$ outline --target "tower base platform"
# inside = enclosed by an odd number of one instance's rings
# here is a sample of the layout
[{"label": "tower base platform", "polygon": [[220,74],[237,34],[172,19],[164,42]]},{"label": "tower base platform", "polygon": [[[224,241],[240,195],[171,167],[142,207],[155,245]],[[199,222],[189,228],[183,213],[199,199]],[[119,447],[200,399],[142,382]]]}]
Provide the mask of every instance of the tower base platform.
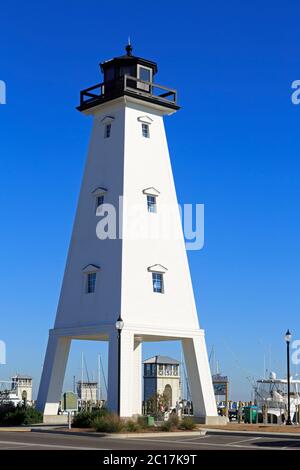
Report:
[{"label": "tower base platform", "polygon": [[199,424],[214,425],[226,425],[228,422],[229,421],[227,417],[225,416],[204,416],[200,417],[193,417],[195,423]]}]

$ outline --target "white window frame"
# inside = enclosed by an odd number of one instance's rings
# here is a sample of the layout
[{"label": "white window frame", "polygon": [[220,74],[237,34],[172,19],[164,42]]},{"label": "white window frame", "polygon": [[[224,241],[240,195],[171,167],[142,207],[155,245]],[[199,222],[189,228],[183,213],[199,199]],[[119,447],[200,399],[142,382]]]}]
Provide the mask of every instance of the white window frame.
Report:
[{"label": "white window frame", "polygon": [[[152,272],[152,285],[153,293],[157,293],[164,294],[165,291],[164,286],[164,274],[160,272]],[[155,281],[154,276],[159,276],[160,280],[160,290],[155,290],[155,286],[154,285]],[[157,280],[156,282],[158,282]]]},{"label": "white window frame", "polygon": [[[104,203],[104,198],[105,200],[104,192],[103,194],[96,196],[96,208],[95,210],[96,214],[98,210],[98,213],[101,207]],[[101,202],[99,202],[99,200],[101,197]]]},{"label": "white window frame", "polygon": [[[86,278],[86,293],[89,294],[94,294],[96,291],[97,276],[97,272],[95,271],[93,272],[91,272],[87,273]],[[93,276],[93,280],[91,282],[90,280],[91,276]],[[90,287],[92,287],[92,290],[90,290]]]},{"label": "white window frame", "polygon": [[[92,195],[95,199],[95,214],[97,215],[101,215],[102,211],[101,207],[105,202],[105,194],[107,193],[107,189],[99,186],[99,187],[92,191]],[[99,197],[103,197],[104,199],[102,204],[100,206],[98,203],[98,199]]]},{"label": "white window frame", "polygon": [[[143,192],[146,196],[147,209],[148,213],[156,214],[157,212],[157,198],[160,194],[160,191],[153,187],[151,187],[144,189]],[[149,210],[148,199],[149,196],[155,198],[155,211],[151,211]]]},{"label": "white window frame", "polygon": [[107,139],[111,137],[111,130],[112,126],[111,121],[110,123],[106,123],[104,129],[104,138]]},{"label": "white window frame", "polygon": [[[140,77],[140,71],[141,69],[145,69],[150,71],[150,78],[149,82],[152,83],[153,79],[153,69],[150,67],[145,66],[140,64],[138,64],[137,67],[137,78],[141,80],[142,80]],[[137,88],[141,90],[144,90],[148,92],[150,91],[150,85],[146,83],[137,82]]]},{"label": "white window frame", "polygon": [[[97,285],[97,281],[98,275],[97,277],[98,272],[100,269],[100,267],[92,264],[89,264],[91,265],[87,265],[82,271],[84,276],[84,293],[90,295],[90,294],[94,294],[96,293]],[[90,275],[95,275],[94,288],[94,290],[90,292],[89,289],[89,279]]]},{"label": "white window frame", "polygon": [[[112,128],[112,124],[115,118],[112,116],[105,116],[101,121],[101,123],[104,127],[103,134],[103,138],[105,139],[109,139],[111,136]],[[109,135],[107,135],[107,126],[109,126]]]},{"label": "white window frame", "polygon": [[[157,196],[151,195],[147,194],[149,195],[146,195],[147,201],[147,209],[148,213],[151,213],[156,214],[157,212]],[[150,200],[151,197],[151,202]]]},{"label": "white window frame", "polygon": [[[151,266],[150,266],[147,268],[148,272],[151,272],[151,277],[152,289],[153,293],[158,293],[165,294],[165,278],[164,274],[169,270],[167,268],[160,264],[156,264]],[[162,290],[160,291],[154,291],[153,274],[160,274],[162,279]]]},{"label": "white window frame", "polygon": [[150,138],[150,129],[149,124],[145,123],[141,123],[142,131],[142,137],[146,138]]}]

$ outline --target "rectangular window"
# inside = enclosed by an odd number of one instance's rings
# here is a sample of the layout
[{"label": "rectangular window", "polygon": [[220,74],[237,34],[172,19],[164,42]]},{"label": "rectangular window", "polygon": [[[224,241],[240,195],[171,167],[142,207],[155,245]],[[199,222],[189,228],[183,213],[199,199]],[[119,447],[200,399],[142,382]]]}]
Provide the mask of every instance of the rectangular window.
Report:
[{"label": "rectangular window", "polygon": [[152,273],[152,274],[153,292],[158,293],[163,293],[163,274],[159,273]]},{"label": "rectangular window", "polygon": [[142,83],[145,82],[152,82],[152,76],[153,72],[151,68],[146,67],[139,65],[137,66],[138,78],[143,81],[143,82],[137,82],[137,88],[145,91],[148,92],[150,91],[150,85],[146,83]]},{"label": "rectangular window", "polygon": [[96,206],[97,208],[104,204],[104,195],[99,195],[101,196],[97,196],[96,201]]},{"label": "rectangular window", "polygon": [[107,124],[105,126],[105,131],[104,136],[105,138],[109,138],[111,134],[111,123]]},{"label": "rectangular window", "polygon": [[142,136],[146,138],[149,138],[150,137],[149,126],[148,124],[142,123]]},{"label": "rectangular window", "polygon": [[142,67],[140,65],[139,70],[139,78],[144,81],[150,82],[152,77],[151,70],[150,68]]},{"label": "rectangular window", "polygon": [[93,293],[95,292],[96,282],[96,274],[95,272],[93,273],[88,273],[87,278],[87,293]]},{"label": "rectangular window", "polygon": [[156,213],[157,211],[156,198],[155,196],[147,195],[147,206],[148,212]]}]

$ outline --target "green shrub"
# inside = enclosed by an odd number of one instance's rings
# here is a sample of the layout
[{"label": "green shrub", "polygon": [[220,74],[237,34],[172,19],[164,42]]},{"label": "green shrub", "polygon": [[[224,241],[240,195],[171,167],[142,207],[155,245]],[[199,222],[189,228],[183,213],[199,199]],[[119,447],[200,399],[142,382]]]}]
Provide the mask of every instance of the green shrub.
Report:
[{"label": "green shrub", "polygon": [[142,429],[138,422],[137,422],[133,420],[127,420],[124,425],[124,431],[131,432],[138,432]]},{"label": "green shrub", "polygon": [[194,422],[193,418],[189,417],[184,417],[186,418],[183,418],[179,425],[179,428],[183,430],[194,430],[196,426],[195,422]]},{"label": "green shrub", "polygon": [[25,411],[19,408],[15,408],[15,411],[11,411],[9,412],[4,416],[3,417],[1,421],[1,425],[7,426],[11,426],[15,425],[17,426],[23,424],[25,419]]},{"label": "green shrub", "polygon": [[16,407],[12,404],[6,404],[0,406],[0,425],[4,426],[23,425],[21,424],[28,425],[38,423],[43,421],[42,413],[33,408],[29,407],[28,408]]},{"label": "green shrub", "polygon": [[164,421],[160,426],[160,430],[164,432],[170,432],[172,429],[172,425],[170,421],[168,420],[169,421]]},{"label": "green shrub", "polygon": [[160,430],[163,431],[168,432],[176,430],[179,426],[179,419],[177,415],[171,414],[168,420],[163,422],[160,427]]},{"label": "green shrub", "polygon": [[147,417],[145,416],[138,416],[137,421],[138,426],[139,424],[140,429],[146,429],[148,428],[147,421]]},{"label": "green shrub", "polygon": [[43,414],[39,411],[32,407],[28,407],[25,411],[24,421],[23,424],[25,425],[29,425],[43,422]]},{"label": "green shrub", "polygon": [[173,428],[177,428],[179,424],[179,419],[177,415],[173,414],[171,414],[168,420],[171,424],[172,429]]},{"label": "green shrub", "polygon": [[74,427],[83,428],[87,428],[92,427],[92,424],[95,418],[105,416],[109,413],[107,409],[103,408],[99,409],[97,409],[90,411],[82,411],[76,414],[73,419],[72,426]]},{"label": "green shrub", "polygon": [[11,413],[15,412],[16,409],[13,403],[9,403],[5,404],[1,404],[0,407],[0,425],[3,425],[3,423],[5,420],[8,414]]},{"label": "green shrub", "polygon": [[96,431],[101,432],[115,433],[120,432],[127,426],[121,421],[120,417],[114,414],[108,414],[104,416],[99,416],[94,419],[92,423],[92,426]]}]

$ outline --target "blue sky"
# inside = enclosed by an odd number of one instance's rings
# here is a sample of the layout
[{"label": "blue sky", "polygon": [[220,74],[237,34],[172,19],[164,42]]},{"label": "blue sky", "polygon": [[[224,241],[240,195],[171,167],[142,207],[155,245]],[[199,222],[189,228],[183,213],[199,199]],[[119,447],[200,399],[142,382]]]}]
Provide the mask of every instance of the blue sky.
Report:
[{"label": "blue sky", "polygon": [[[289,327],[297,339],[299,332],[299,276],[300,254],[299,190],[300,150],[299,129],[300,107],[291,103],[291,82],[299,78],[299,3],[295,1],[232,1],[188,2],[166,1],[160,6],[131,0],[130,4],[117,0],[112,4],[96,1],[36,1],[5,2],[1,8],[1,46],[0,79],[7,83],[7,104],[0,107],[0,151],[1,265],[0,336],[7,344],[7,365],[0,367],[0,379],[6,379],[16,371],[32,374],[37,387],[44,357],[48,330],[53,324],[92,122],[75,111],[81,89],[101,81],[98,62],[123,53],[127,35],[131,36],[135,54],[158,62],[157,82],[178,89],[182,110],[165,121],[178,197],[180,203],[205,203],[205,246],[202,251],[188,253],[201,326],[206,329],[208,351],[214,345],[222,373],[230,375],[233,398],[249,399],[251,378],[263,374],[263,356],[268,367],[283,375],[285,362],[284,332]],[[71,387],[73,374],[79,377],[81,350],[85,353],[90,375],[96,371],[97,351],[101,353],[106,364],[106,347],[102,345],[73,343],[65,383],[66,389]],[[179,345],[145,346],[143,354],[165,353],[179,357]]]}]

